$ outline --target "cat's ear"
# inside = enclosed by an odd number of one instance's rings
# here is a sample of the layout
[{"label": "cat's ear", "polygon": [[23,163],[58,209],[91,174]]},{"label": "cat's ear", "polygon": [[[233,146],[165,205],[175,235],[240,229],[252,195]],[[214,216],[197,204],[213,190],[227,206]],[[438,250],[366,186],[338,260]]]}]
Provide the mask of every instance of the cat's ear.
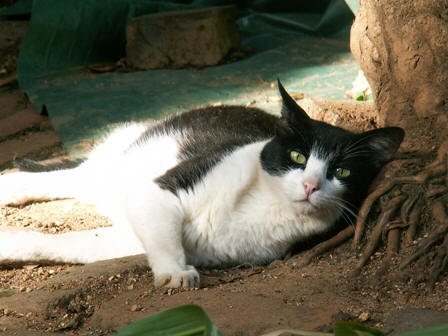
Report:
[{"label": "cat's ear", "polygon": [[380,169],[383,165],[391,160],[395,154],[404,138],[405,133],[403,129],[398,127],[387,127],[385,128],[381,128],[365,132],[360,134],[361,138],[361,142],[367,145],[369,149],[373,151],[374,156],[372,157],[375,165]]},{"label": "cat's ear", "polygon": [[282,98],[282,104],[281,115],[283,120],[285,120],[289,127],[294,128],[300,128],[305,126],[311,120],[307,114],[286,91],[281,82],[280,79],[277,79],[278,83],[278,88]]}]

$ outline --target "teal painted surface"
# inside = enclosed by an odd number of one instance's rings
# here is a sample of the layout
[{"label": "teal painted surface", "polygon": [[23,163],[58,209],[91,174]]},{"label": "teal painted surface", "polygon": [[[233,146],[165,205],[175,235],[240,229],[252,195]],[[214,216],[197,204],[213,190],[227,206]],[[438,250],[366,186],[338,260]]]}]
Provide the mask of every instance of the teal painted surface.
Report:
[{"label": "teal painted surface", "polygon": [[125,27],[131,17],[145,13],[170,10],[198,8],[229,3],[229,1],[193,1],[188,6],[175,1],[111,0],[36,0],[32,9],[32,20],[19,55],[19,85],[39,110],[45,107],[55,128],[69,151],[76,151],[79,143],[99,134],[111,124],[124,121],[156,118],[210,104],[252,104],[274,113],[279,110],[277,91],[274,84],[278,76],[290,92],[325,98],[344,99],[347,91],[358,72],[359,68],[349,51],[348,34],[353,15],[343,0],[316,1],[313,8],[306,2],[272,1],[248,1],[248,6],[238,10],[238,23],[243,36],[242,48],[251,47],[256,51],[253,55],[237,62],[196,70],[158,70],[128,73],[93,74],[86,70],[86,64],[115,62],[125,55]]}]

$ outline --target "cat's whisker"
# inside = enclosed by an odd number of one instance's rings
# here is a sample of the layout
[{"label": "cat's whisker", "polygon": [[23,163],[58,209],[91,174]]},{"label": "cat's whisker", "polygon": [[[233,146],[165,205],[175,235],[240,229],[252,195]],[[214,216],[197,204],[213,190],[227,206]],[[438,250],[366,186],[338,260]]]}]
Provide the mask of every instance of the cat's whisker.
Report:
[{"label": "cat's whisker", "polygon": [[340,212],[343,217],[349,224],[354,225],[354,220],[358,217],[356,213],[353,211],[356,209],[355,206],[348,201],[343,199],[336,196],[324,196],[323,194],[322,199],[325,201],[336,206]]}]

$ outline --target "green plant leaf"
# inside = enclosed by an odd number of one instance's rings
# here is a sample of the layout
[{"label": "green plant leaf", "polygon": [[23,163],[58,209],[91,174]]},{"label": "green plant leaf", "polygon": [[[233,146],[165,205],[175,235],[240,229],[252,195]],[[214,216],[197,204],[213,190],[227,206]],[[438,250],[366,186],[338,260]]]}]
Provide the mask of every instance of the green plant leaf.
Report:
[{"label": "green plant leaf", "polygon": [[357,95],[356,96],[355,100],[358,101],[362,101],[366,100],[365,97],[366,96],[362,93],[361,93]]},{"label": "green plant leaf", "polygon": [[334,332],[335,336],[386,336],[380,330],[368,327],[360,323],[356,322],[341,321],[337,321],[334,325]]},{"label": "green plant leaf", "polygon": [[1,290],[0,293],[0,298],[3,297],[5,297],[13,295],[17,293],[18,291],[15,289],[11,289],[7,290]]},{"label": "green plant leaf", "polygon": [[408,332],[399,336],[444,336],[448,335],[448,324],[445,324],[434,327]]},{"label": "green plant leaf", "polygon": [[142,335],[149,336],[160,336],[164,335],[177,336],[223,336],[210,319],[202,308],[196,305],[184,305],[161,312],[156,313],[136,322],[131,324],[117,332],[114,336],[138,336]]}]

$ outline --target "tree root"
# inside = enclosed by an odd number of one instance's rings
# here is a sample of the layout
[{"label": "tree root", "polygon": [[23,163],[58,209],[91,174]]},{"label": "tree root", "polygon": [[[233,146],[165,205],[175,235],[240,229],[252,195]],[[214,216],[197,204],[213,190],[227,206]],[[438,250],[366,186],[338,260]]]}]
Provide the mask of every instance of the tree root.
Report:
[{"label": "tree root", "polygon": [[384,195],[389,193],[393,188],[393,196],[382,209],[377,221],[373,227],[368,240],[363,248],[363,252],[353,273],[356,277],[382,244],[386,244],[386,253],[382,264],[376,275],[380,277],[386,275],[393,258],[397,256],[401,242],[401,233],[405,231],[404,242],[408,244],[414,243],[423,210],[430,202],[434,202],[432,209],[432,217],[437,226],[435,230],[420,245],[412,255],[403,260],[398,269],[402,270],[418,259],[428,254],[435,246],[439,245],[436,252],[428,278],[428,284],[432,289],[448,264],[448,218],[444,204],[448,191],[447,159],[448,155],[448,141],[445,141],[439,149],[436,160],[427,166],[417,175],[392,178],[381,184],[368,196],[361,207],[357,218],[353,242],[353,247],[359,250],[366,228],[366,220],[374,204]]},{"label": "tree root", "polygon": [[300,265],[303,266],[310,264],[313,259],[323,254],[328,251],[341,245],[352,237],[354,233],[354,229],[351,225],[342,230],[336,235],[329,239],[317,245],[313,248],[305,253]]},{"label": "tree root", "polygon": [[[353,275],[358,275],[362,267],[366,264],[370,257],[374,254],[378,247],[380,243],[382,236],[387,225],[390,221],[391,217],[395,215],[399,207],[405,200],[407,196],[400,195],[391,200],[387,208],[383,211],[378,219],[377,225],[374,228],[371,234],[371,238],[366,247],[365,251],[362,255],[360,260],[359,260],[358,264],[354,270]],[[398,229],[394,229],[389,232],[393,231]]]},{"label": "tree root", "polygon": [[414,241],[416,236],[417,228],[421,215],[422,209],[424,205],[424,201],[420,198],[416,203],[414,209],[412,209],[409,215],[408,224],[408,229],[406,233],[406,241],[408,244]]},{"label": "tree root", "polygon": [[429,284],[430,290],[433,290],[435,285],[441,274],[444,270],[447,265],[448,261],[448,235],[445,235],[444,241],[437,251],[437,255],[432,268],[429,279]]},{"label": "tree root", "polygon": [[402,184],[424,184],[429,179],[440,176],[446,172],[446,163],[442,162],[430,167],[418,175],[414,176],[397,177],[382,184],[370,194],[368,195],[360,209],[357,217],[355,233],[353,243],[353,247],[358,247],[365,231],[365,222],[370,211],[374,203],[382,196],[393,188],[394,186]]},{"label": "tree root", "polygon": [[430,291],[434,289],[435,284],[446,267],[448,262],[448,216],[441,200],[434,203],[432,211],[434,219],[439,223],[436,229],[428,238],[424,240],[420,247],[413,254],[403,261],[399,269],[402,270],[416,260],[429,252],[430,248],[441,240],[443,239],[443,243],[437,248],[435,260],[429,273],[428,283]]},{"label": "tree root", "polygon": [[386,275],[391,263],[393,259],[397,254],[399,250],[400,240],[400,231],[399,226],[395,226],[395,228],[389,230],[387,236],[387,245],[386,256],[382,263],[382,264],[376,275],[377,278],[379,279]]},{"label": "tree root", "polygon": [[[415,251],[413,255],[404,260],[400,266],[400,270],[402,270],[411,263],[420,257],[424,254],[427,253],[430,247],[440,241],[448,231],[448,223],[444,222],[446,223],[439,224],[439,225],[436,229],[428,238],[423,241],[422,245]],[[435,202],[433,210],[433,214],[438,211],[444,211],[442,202]],[[443,210],[439,210],[441,207]]]}]

